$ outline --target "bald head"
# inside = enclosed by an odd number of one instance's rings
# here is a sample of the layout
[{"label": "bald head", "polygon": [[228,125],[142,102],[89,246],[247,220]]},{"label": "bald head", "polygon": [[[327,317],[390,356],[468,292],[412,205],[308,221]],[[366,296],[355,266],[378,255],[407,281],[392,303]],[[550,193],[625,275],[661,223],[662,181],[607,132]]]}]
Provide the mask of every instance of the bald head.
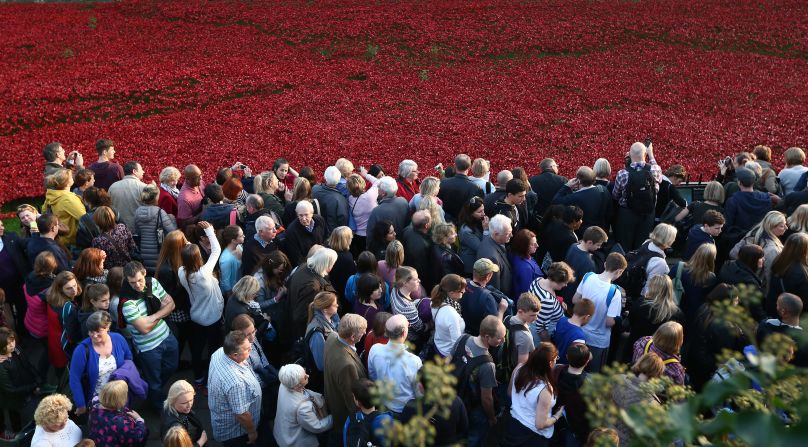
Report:
[{"label": "bald head", "polygon": [[386,322],[385,327],[386,336],[391,340],[399,342],[403,342],[407,338],[409,324],[408,320],[402,314],[397,314],[392,317]]},{"label": "bald head", "polygon": [[580,166],[576,173],[576,177],[584,188],[593,185],[595,179],[595,175],[593,169],[587,166]]},{"label": "bald head", "polygon": [[629,155],[633,163],[634,162],[638,162],[645,161],[645,158],[647,150],[646,146],[640,142],[635,142],[630,148]]},{"label": "bald head", "polygon": [[509,181],[513,179],[513,175],[511,171],[509,170],[501,170],[497,175],[497,184],[500,188],[504,188],[505,186],[508,182]]},{"label": "bald head", "polygon": [[428,210],[420,210],[413,213],[412,220],[412,224],[414,229],[419,232],[426,233],[430,227],[431,221],[431,217]]},{"label": "bald head", "polygon": [[183,173],[186,182],[192,187],[199,186],[201,179],[202,174],[201,170],[197,166],[193,164],[189,164],[184,168]]}]

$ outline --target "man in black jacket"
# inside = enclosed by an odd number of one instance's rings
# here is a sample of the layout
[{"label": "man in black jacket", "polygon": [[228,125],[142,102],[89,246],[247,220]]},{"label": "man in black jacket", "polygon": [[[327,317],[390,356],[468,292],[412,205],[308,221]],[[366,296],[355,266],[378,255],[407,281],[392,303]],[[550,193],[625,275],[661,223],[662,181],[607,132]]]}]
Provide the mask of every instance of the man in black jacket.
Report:
[{"label": "man in black jacket", "polygon": [[271,217],[267,216],[259,216],[255,223],[256,231],[252,238],[246,239],[243,246],[242,263],[242,270],[245,275],[251,275],[255,273],[268,254],[278,249],[275,239],[277,232],[277,225]]},{"label": "man in black jacket", "polygon": [[511,225],[514,233],[527,225],[528,217],[527,209],[525,203],[528,187],[522,180],[516,179],[512,179],[507,182],[505,189],[505,195],[503,199],[496,202],[490,210],[486,209],[489,218],[498,214],[502,214],[511,219]]},{"label": "man in black jacket", "polygon": [[554,159],[550,158],[545,158],[540,163],[541,174],[529,178],[529,182],[533,191],[538,195],[538,201],[534,210],[539,216],[543,216],[559,189],[567,182],[567,178],[562,176],[558,175],[558,166]]},{"label": "man in black jacket", "polygon": [[412,217],[412,223],[404,229],[402,240],[404,247],[405,258],[403,264],[413,268],[418,272],[419,277],[427,278],[431,274],[430,269],[430,263],[431,241],[428,235],[431,224],[431,216],[427,210],[419,210],[414,213]]},{"label": "man in black jacket", "polygon": [[305,260],[308,252],[314,244],[323,244],[326,239],[326,224],[324,219],[320,216],[314,214],[312,204],[305,200],[301,200],[296,207],[297,219],[292,222],[283,234],[283,240],[282,244],[283,250],[288,257],[292,266],[296,266]]},{"label": "man in black jacket", "polygon": [[456,173],[453,177],[445,178],[441,181],[440,190],[437,196],[443,201],[443,205],[446,220],[450,222],[455,222],[464,204],[468,202],[471,198],[475,196],[483,198],[483,192],[467,175],[471,166],[471,160],[469,156],[465,154],[460,154],[455,157],[455,165]]},{"label": "man in black jacket", "polygon": [[591,226],[597,226],[603,229],[608,229],[611,219],[613,203],[611,195],[606,187],[594,184],[595,178],[594,171],[586,166],[581,166],[576,173],[576,178],[569,181],[560,188],[553,199],[553,204],[572,205],[577,206],[583,210],[583,223],[576,233],[578,237],[582,236],[584,231]]}]

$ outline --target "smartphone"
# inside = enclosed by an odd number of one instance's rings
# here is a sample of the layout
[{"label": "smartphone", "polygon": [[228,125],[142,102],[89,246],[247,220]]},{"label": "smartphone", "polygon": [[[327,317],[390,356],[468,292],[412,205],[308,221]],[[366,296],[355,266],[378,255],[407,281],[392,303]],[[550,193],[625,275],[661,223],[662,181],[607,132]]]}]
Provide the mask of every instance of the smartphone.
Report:
[{"label": "smartphone", "polygon": [[726,166],[730,166],[732,161],[732,158],[728,156],[724,159],[723,164]]}]

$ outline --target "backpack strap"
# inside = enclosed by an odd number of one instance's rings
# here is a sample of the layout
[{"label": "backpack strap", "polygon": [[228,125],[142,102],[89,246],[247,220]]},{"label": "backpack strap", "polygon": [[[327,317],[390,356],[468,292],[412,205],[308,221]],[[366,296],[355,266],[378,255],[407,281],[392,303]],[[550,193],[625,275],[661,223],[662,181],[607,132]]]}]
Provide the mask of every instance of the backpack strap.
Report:
[{"label": "backpack strap", "polygon": [[469,334],[463,334],[458,340],[457,344],[453,353],[453,360],[465,354],[465,346],[468,340],[472,336]]},{"label": "backpack strap", "polygon": [[583,277],[580,283],[580,285],[583,285],[588,278],[595,274],[594,272],[587,272]]},{"label": "backpack strap", "polygon": [[613,299],[615,295],[617,290],[617,286],[615,284],[611,284],[610,287],[609,292],[607,296],[606,305],[607,312]]},{"label": "backpack strap", "polygon": [[[650,350],[653,340],[653,338],[649,338],[649,339],[646,343],[643,350],[643,354],[647,354]],[[663,364],[666,365],[674,363],[679,363],[679,360],[674,357],[673,357],[666,360],[663,360]]]}]

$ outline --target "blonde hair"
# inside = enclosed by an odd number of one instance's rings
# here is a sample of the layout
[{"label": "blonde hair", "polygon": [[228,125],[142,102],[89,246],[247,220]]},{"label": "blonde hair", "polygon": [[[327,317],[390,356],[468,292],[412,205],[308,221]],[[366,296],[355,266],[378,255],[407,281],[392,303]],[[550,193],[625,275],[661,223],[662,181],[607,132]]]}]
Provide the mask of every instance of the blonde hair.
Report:
[{"label": "blonde hair", "polygon": [[684,264],[688,271],[695,285],[706,287],[713,276],[715,268],[715,262],[717,254],[717,247],[713,244],[705,243],[698,247],[689,260]]},{"label": "blonde hair", "polygon": [[308,306],[308,322],[312,321],[314,317],[314,309],[322,311],[332,305],[337,301],[337,295],[331,292],[326,291],[322,291],[317,293],[310,304]]},{"label": "blonde hair", "polygon": [[99,398],[101,405],[108,409],[115,410],[120,410],[126,405],[128,398],[128,386],[126,381],[122,380],[113,380],[104,385],[99,394]]},{"label": "blonde hair", "polygon": [[703,195],[703,200],[715,202],[719,204],[723,204],[725,200],[725,190],[723,186],[720,182],[714,181],[710,181],[706,186]]},{"label": "blonde hair", "polygon": [[428,176],[422,180],[419,189],[422,198],[427,196],[432,197],[436,196],[439,189],[440,184],[440,180],[433,176]]},{"label": "blonde hair", "polygon": [[659,223],[652,231],[649,236],[649,238],[654,244],[663,249],[671,247],[676,238],[677,230],[674,226],[664,223]]},{"label": "blonde hair", "polygon": [[755,244],[761,246],[765,245],[764,238],[769,239],[780,251],[783,247],[781,240],[772,232],[773,228],[781,224],[786,224],[787,220],[785,215],[778,211],[769,211],[760,222],[747,233],[746,237],[752,237]]},{"label": "blonde hair", "polygon": [[163,440],[163,447],[193,447],[193,442],[189,434],[182,425],[175,425],[168,429]]},{"label": "blonde hair", "polygon": [[397,240],[392,240],[387,246],[385,252],[385,260],[387,267],[391,269],[395,268],[399,268],[402,264],[404,259],[404,248],[402,243]]},{"label": "blonde hair", "polygon": [[159,177],[159,181],[162,183],[167,183],[173,179],[179,180],[181,175],[178,169],[172,166],[168,166],[161,170]]},{"label": "blonde hair", "polygon": [[445,245],[448,238],[450,234],[454,231],[456,232],[454,225],[450,223],[441,223],[432,227],[432,239],[435,244],[441,245]]},{"label": "blonde hair", "polygon": [[645,298],[650,301],[651,315],[652,323],[657,324],[669,320],[676,312],[678,308],[675,302],[674,297],[672,282],[669,276],[665,275],[658,275],[651,277],[648,281],[648,290]]},{"label": "blonde hair", "polygon": [[347,177],[353,173],[354,169],[353,163],[349,160],[345,158],[341,158],[336,161],[334,165],[339,171],[342,177]]},{"label": "blonde hair", "polygon": [[785,151],[784,155],[784,159],[787,165],[799,165],[804,163],[805,159],[805,153],[801,148],[797,147],[791,147]]},{"label": "blonde hair", "polygon": [[181,396],[188,393],[195,395],[195,391],[192,385],[188,382],[184,380],[178,380],[173,383],[169,389],[168,393],[163,405],[164,410],[175,416],[178,414],[175,408],[174,410],[174,405],[177,399]]},{"label": "blonde hair", "polygon": [[665,353],[671,355],[679,354],[681,348],[683,343],[684,330],[681,324],[675,321],[668,321],[660,326],[653,335],[653,344],[659,349]]},{"label": "blonde hair", "polygon": [[65,395],[59,394],[54,394],[44,397],[37,407],[34,413],[34,419],[37,425],[44,427],[50,427],[60,424],[62,420],[67,418],[67,414],[72,408],[72,403]]},{"label": "blonde hair", "polygon": [[67,169],[59,169],[53,174],[47,177],[47,182],[49,187],[53,189],[60,190],[66,189],[72,176],[72,172]]},{"label": "blonde hair", "polygon": [[476,158],[473,162],[471,167],[472,175],[475,177],[479,178],[483,177],[486,173],[490,172],[490,163],[486,160],[482,158]]},{"label": "blonde hair", "polygon": [[255,296],[260,290],[260,285],[258,281],[254,276],[249,275],[243,277],[233,286],[232,293],[232,297],[243,303],[248,303],[253,300]]},{"label": "blonde hair", "polygon": [[802,204],[794,210],[794,212],[789,216],[787,220],[788,226],[792,231],[799,232],[808,232],[808,204]]},{"label": "blonde hair", "polygon": [[399,266],[396,271],[395,278],[395,287],[400,288],[414,277],[417,271],[411,267],[407,266]]},{"label": "blonde hair", "polygon": [[423,195],[423,193],[417,208],[420,212],[420,210],[425,210],[429,213],[433,227],[444,222],[441,216],[441,208],[438,204],[435,196]]},{"label": "blonde hair", "polygon": [[328,244],[330,248],[338,252],[349,250],[353,236],[352,230],[347,226],[339,226],[333,230],[328,240]]}]

